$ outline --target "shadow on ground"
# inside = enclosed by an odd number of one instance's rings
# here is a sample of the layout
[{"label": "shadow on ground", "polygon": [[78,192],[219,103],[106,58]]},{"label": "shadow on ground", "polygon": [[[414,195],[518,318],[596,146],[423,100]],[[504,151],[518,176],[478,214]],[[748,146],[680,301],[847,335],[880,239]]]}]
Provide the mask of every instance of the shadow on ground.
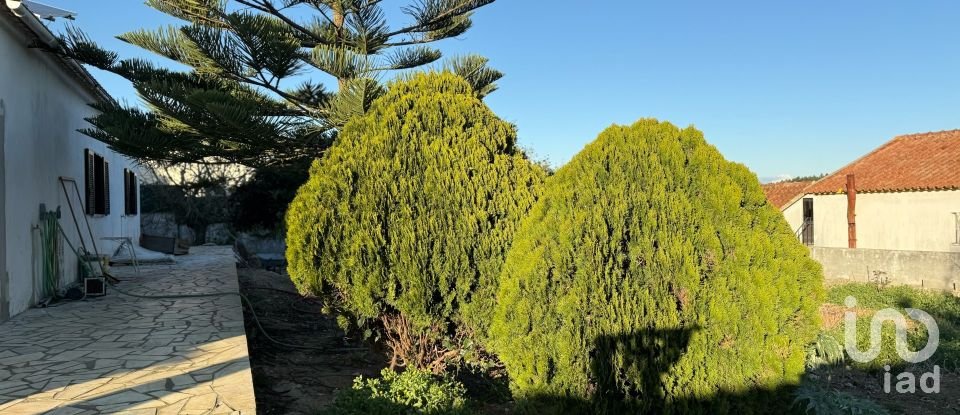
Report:
[{"label": "shadow on ground", "polygon": [[334,317],[323,314],[319,303],[299,295],[288,277],[264,270],[239,267],[238,272],[242,292],[251,300],[261,323],[273,339],[308,348],[292,348],[279,345],[266,338],[254,324],[248,308],[244,309],[258,414],[315,414],[331,402],[338,391],[350,389],[356,376],[375,377],[388,364],[384,355],[358,339],[352,339],[337,325]]},{"label": "shadow on ground", "polygon": [[[592,378],[596,386],[591,399],[544,395],[534,396],[518,401],[515,408],[517,413],[542,414],[620,414],[624,413],[637,414],[753,414],[790,413],[794,385],[788,385],[775,389],[757,389],[741,392],[719,392],[705,399],[664,397],[662,378],[685,353],[691,337],[697,329],[675,329],[661,330],[651,329],[626,334],[600,337],[595,342],[596,353],[591,362]],[[635,383],[630,379],[642,379],[642,383]]]}]

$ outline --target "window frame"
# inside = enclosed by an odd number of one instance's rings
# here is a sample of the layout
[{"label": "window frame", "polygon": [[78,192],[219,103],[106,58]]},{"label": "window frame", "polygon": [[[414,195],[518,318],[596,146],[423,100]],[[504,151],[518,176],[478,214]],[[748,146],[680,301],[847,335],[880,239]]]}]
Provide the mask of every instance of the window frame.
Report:
[{"label": "window frame", "polygon": [[801,242],[807,246],[814,246],[815,244],[814,224],[815,212],[814,207],[815,199],[812,197],[804,197],[802,200],[802,223],[800,232]]},{"label": "window frame", "polygon": [[90,149],[84,149],[84,177],[86,197],[84,202],[85,213],[90,216],[108,216],[111,212],[109,175],[110,176],[109,162],[104,156],[97,153]]},{"label": "window frame", "polygon": [[138,182],[137,176],[134,171],[125,168],[123,169],[124,183],[124,214],[127,216],[135,216],[139,214]]},{"label": "window frame", "polygon": [[955,221],[955,238],[954,245],[960,246],[960,212],[953,212],[953,214]]}]

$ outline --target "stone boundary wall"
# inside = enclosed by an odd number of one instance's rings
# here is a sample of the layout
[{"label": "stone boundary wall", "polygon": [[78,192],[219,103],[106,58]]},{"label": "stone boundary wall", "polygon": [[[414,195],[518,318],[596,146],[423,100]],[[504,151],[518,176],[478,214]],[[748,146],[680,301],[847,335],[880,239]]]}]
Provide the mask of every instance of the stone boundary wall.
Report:
[{"label": "stone boundary wall", "polygon": [[[232,232],[228,223],[216,223],[208,225],[205,235],[205,242],[220,245],[229,245],[234,243],[235,237],[249,253],[273,255],[282,257],[286,251],[285,242],[282,237],[245,232]],[[141,222],[142,232],[145,235],[184,239],[193,244],[196,239],[196,231],[186,225],[178,225],[172,213],[143,213]]]},{"label": "stone boundary wall", "polygon": [[947,290],[957,292],[960,287],[960,252],[895,251],[891,250],[810,247],[811,257],[823,265],[826,283],[865,282],[875,282],[877,278],[886,278],[891,285],[903,285],[926,288]]}]

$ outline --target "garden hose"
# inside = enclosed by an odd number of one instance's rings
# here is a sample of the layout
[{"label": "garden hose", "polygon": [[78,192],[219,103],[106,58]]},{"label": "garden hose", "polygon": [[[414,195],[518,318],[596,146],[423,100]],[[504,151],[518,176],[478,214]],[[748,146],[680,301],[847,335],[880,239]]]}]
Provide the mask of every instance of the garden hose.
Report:
[{"label": "garden hose", "polygon": [[59,233],[63,238],[67,245],[70,249],[77,257],[83,270],[82,272],[86,270],[86,275],[94,275],[92,267],[89,264],[85,259],[85,255],[82,255],[80,252],[70,241],[61,225],[60,224],[58,219],[55,223],[57,229],[59,229]]},{"label": "garden hose", "polygon": [[59,227],[59,220],[56,212],[41,212],[40,217],[39,229],[41,244],[41,257],[43,278],[42,291],[43,297],[48,298],[56,298],[58,295],[57,291],[59,287],[60,273],[60,268],[59,253],[61,248],[60,235],[57,231]]},{"label": "garden hose", "polygon": [[[249,309],[255,325],[267,340],[284,347],[312,350],[327,351],[336,351],[341,349],[332,349],[291,344],[279,341],[269,335],[259,320],[252,303],[246,296],[239,292],[235,293],[222,292],[195,294],[146,295],[135,294],[122,290],[113,285],[112,289],[123,295],[136,298],[149,299],[176,299],[199,298],[207,298],[225,296],[238,295],[242,301]],[[59,229],[71,250],[80,258],[84,258],[68,240],[54,213],[52,225]],[[290,294],[295,294],[288,291],[263,287],[254,287],[254,289],[266,289],[284,292]],[[84,261],[80,262],[89,269],[87,271],[92,271]]]},{"label": "garden hose", "polygon": [[[247,305],[253,317],[254,322],[259,331],[270,341],[276,344],[287,347],[314,350],[328,350],[323,348],[289,344],[277,340],[270,336],[261,324],[250,300],[241,293],[233,293],[221,292],[198,294],[182,294],[160,295],[143,295],[130,293],[113,286],[112,289],[123,295],[137,298],[148,299],[175,299],[198,298],[206,298],[222,296],[239,295],[243,303]],[[58,221],[53,221],[67,242],[68,246],[79,258],[83,258],[66,236]],[[87,263],[81,260],[80,262],[92,272]]]},{"label": "garden hose", "polygon": [[285,343],[275,339],[269,335],[260,322],[252,303],[246,296],[241,293],[232,293],[222,292],[198,294],[182,294],[160,295],[143,295],[130,293],[117,288],[115,286],[111,288],[118,293],[132,297],[146,299],[174,299],[197,298],[205,298],[238,295],[242,301],[249,309],[254,322],[259,331],[270,341],[274,343],[285,347],[312,350],[331,351],[327,348],[315,347]]}]

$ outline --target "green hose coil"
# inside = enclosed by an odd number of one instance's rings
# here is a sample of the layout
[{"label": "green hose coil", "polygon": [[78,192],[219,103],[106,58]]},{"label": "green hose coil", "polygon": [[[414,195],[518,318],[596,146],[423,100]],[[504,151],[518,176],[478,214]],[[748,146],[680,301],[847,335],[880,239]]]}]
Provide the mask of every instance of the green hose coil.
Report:
[{"label": "green hose coil", "polygon": [[56,297],[58,293],[61,272],[60,261],[61,242],[59,228],[58,217],[56,212],[42,212],[40,216],[40,222],[39,226],[40,230],[41,246],[42,250],[41,254],[43,278],[42,291],[42,297],[47,298]]}]

